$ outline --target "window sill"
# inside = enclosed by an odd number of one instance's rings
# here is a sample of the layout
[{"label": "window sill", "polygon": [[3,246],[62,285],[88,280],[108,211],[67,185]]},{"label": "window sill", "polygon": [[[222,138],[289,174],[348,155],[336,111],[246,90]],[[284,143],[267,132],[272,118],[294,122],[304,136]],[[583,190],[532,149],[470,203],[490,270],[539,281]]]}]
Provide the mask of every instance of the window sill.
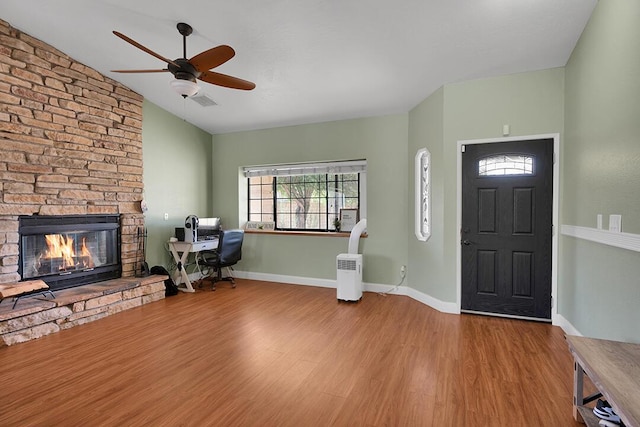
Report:
[{"label": "window sill", "polygon": [[[245,234],[260,234],[283,235],[295,235],[306,236],[329,237],[350,237],[350,232],[328,232],[306,231],[291,231],[269,230],[245,230]],[[360,237],[363,238],[367,238],[368,234],[363,232]]]}]

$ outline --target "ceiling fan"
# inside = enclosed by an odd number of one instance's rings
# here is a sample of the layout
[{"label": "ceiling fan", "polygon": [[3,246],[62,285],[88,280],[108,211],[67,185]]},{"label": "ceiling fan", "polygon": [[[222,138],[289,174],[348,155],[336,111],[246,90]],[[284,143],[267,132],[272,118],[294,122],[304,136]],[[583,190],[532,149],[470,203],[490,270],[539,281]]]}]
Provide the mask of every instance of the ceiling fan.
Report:
[{"label": "ceiling fan", "polygon": [[250,90],[256,88],[254,83],[235,77],[215,72],[210,70],[223,64],[231,59],[235,54],[234,49],[226,45],[217,46],[202,52],[187,60],[186,47],[186,39],[193,31],[192,27],[185,23],[177,23],[178,32],[183,36],[183,57],[173,60],[168,59],[147,48],[134,40],[117,31],[112,31],[116,36],[149,54],[167,63],[167,68],[163,69],[119,70],[111,70],[120,73],[136,73],[171,72],[175,78],[170,85],[184,98],[194,95],[198,92],[199,88],[196,83],[196,79],[216,85],[235,89]]}]

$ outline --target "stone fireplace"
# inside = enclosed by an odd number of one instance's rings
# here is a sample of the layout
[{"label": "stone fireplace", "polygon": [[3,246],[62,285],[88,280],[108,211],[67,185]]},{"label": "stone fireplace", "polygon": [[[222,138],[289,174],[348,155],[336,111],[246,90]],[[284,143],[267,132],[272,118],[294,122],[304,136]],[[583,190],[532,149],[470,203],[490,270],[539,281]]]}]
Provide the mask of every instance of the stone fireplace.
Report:
[{"label": "stone fireplace", "polygon": [[144,217],[140,208],[143,190],[142,137],[142,97],[119,83],[80,63],[47,44],[11,27],[9,23],[0,20],[0,161],[0,283],[13,283],[24,279],[25,266],[20,263],[20,217],[61,215],[66,216],[116,215],[119,219],[121,276],[133,277],[136,259],[136,237],[139,227],[144,227]]},{"label": "stone fireplace", "polygon": [[[143,190],[142,123],[142,97],[119,83],[78,62],[51,46],[12,27],[0,19],[0,284],[11,287],[26,279],[41,278],[55,289],[55,298],[41,298],[37,295],[21,300],[14,309],[11,303],[0,304],[0,347],[22,342],[101,318],[114,313],[164,298],[164,276],[135,277],[138,230],[144,227],[144,218],[140,206]],[[74,251],[66,259],[59,253],[51,256],[45,248],[49,234],[53,244],[66,246],[63,251]],[[44,224],[41,220],[57,217],[53,224]],[[41,232],[51,225],[58,229]]]}]

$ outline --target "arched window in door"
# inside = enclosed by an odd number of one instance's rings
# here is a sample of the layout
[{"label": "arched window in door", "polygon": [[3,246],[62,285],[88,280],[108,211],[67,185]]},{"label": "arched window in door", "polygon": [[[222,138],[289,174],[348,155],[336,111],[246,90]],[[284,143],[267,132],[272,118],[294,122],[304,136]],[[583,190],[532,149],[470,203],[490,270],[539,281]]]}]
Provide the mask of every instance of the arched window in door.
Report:
[{"label": "arched window in door", "polygon": [[504,155],[500,155],[487,157],[483,158],[478,161],[478,176],[497,176],[530,175],[534,175],[534,158],[535,157],[517,154],[512,154]]}]

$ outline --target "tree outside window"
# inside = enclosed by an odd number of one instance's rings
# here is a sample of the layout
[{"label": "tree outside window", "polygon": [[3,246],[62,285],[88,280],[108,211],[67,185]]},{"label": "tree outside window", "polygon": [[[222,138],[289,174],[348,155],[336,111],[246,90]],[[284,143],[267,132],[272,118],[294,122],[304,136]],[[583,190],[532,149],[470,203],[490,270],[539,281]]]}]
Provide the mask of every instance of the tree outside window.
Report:
[{"label": "tree outside window", "polygon": [[276,229],[285,230],[302,230],[331,231],[335,230],[334,220],[339,217],[340,208],[359,208],[360,192],[360,181],[358,173],[338,174],[326,174],[322,173],[285,176],[261,176],[248,178],[249,194],[249,221],[276,221]]}]

